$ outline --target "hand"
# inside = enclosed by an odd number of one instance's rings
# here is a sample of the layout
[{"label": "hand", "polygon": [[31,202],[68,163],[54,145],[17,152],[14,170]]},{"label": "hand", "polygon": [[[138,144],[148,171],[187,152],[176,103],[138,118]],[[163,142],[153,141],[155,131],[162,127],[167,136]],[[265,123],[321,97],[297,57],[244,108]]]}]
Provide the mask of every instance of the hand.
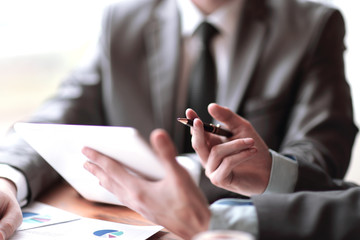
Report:
[{"label": "hand", "polygon": [[99,179],[101,185],[116,195],[123,204],[134,210],[155,223],[163,226],[172,232],[186,239],[191,239],[192,236],[199,232],[206,230],[208,227],[210,216],[210,212],[205,198],[196,186],[187,171],[178,164],[176,160],[176,151],[169,136],[162,130],[154,130],[151,135],[151,143],[161,162],[165,169],[165,176],[162,180],[156,181],[150,181],[135,175],[128,172],[125,166],[118,162],[90,148],[84,148],[83,152],[92,162],[89,161],[85,163],[84,167]]},{"label": "hand", "polygon": [[203,124],[194,111],[189,108],[186,112],[187,118],[194,119],[194,125],[192,129],[192,146],[200,158],[206,174],[213,184],[219,187],[245,195],[259,194],[264,192],[268,184],[271,171],[272,159],[267,146],[249,122],[228,109],[215,104],[210,104],[208,110],[212,117],[218,121],[224,123],[228,129],[232,130],[233,136],[229,139],[205,132],[203,129]]},{"label": "hand", "polygon": [[4,178],[0,178],[0,218],[1,216],[0,225],[0,240],[9,239],[13,234],[17,228],[21,225],[22,221],[22,216],[21,209],[17,201],[16,196],[16,187],[11,181]]}]

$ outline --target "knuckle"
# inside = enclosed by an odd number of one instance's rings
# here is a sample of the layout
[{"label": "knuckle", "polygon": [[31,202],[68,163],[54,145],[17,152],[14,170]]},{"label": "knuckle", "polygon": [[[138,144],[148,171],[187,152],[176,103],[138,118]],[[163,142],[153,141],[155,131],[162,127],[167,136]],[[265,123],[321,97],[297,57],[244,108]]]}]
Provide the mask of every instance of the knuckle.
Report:
[{"label": "knuckle", "polygon": [[23,218],[22,213],[21,211],[17,211],[15,214],[15,219],[19,220],[18,221],[18,223],[16,227],[17,229],[18,225],[19,227],[21,223]]},{"label": "knuckle", "polygon": [[222,168],[227,168],[231,167],[231,163],[233,158],[231,157],[225,157],[223,160],[221,166],[222,164]]},{"label": "knuckle", "polygon": [[205,171],[205,175],[211,180],[211,174],[210,170],[206,169]]},{"label": "knuckle", "polygon": [[135,202],[142,203],[144,202],[146,198],[144,193],[141,191],[133,191],[131,194],[133,200],[135,200]]},{"label": "knuckle", "polygon": [[94,165],[90,163],[86,165],[86,168],[91,174],[96,175],[97,174],[97,170],[96,172]]},{"label": "knuckle", "polygon": [[215,157],[219,156],[221,149],[218,145],[216,145],[212,147],[211,151],[211,155],[214,157]]},{"label": "knuckle", "polygon": [[242,152],[242,158],[248,158],[252,156],[254,152],[253,151],[252,149],[247,149],[247,150]]},{"label": "knuckle", "polygon": [[213,177],[209,180],[211,180],[211,183],[217,186],[219,185],[218,180],[217,178]]},{"label": "knuckle", "polygon": [[90,159],[95,161],[97,159],[97,155],[95,151],[93,150],[91,150],[87,152],[87,157]]},{"label": "knuckle", "polygon": [[194,137],[192,137],[191,142],[193,148],[196,149],[200,149],[201,145],[200,141],[196,138]]},{"label": "knuckle", "polygon": [[3,222],[1,227],[3,231],[2,232],[6,234],[5,239],[6,239],[11,235],[13,234],[16,229],[16,226],[14,224],[7,221],[5,221]]},{"label": "knuckle", "polygon": [[111,192],[113,192],[113,187],[112,189],[113,185],[110,183],[112,182],[106,179],[100,179],[99,181],[99,185]]},{"label": "knuckle", "polygon": [[221,186],[222,181],[221,180],[219,177],[220,176],[215,175],[211,178],[211,182],[216,186]]},{"label": "knuckle", "polygon": [[252,126],[250,122],[246,119],[243,119],[243,125],[248,128],[249,127],[251,127]]},{"label": "knuckle", "polygon": [[234,143],[234,148],[238,150],[240,150],[243,146],[244,143],[242,139],[236,139],[235,141],[234,139],[233,145]]},{"label": "knuckle", "polygon": [[200,147],[194,142],[192,142],[192,146],[195,151],[199,151],[200,149]]},{"label": "knuckle", "polygon": [[238,155],[238,158],[242,160],[248,160],[254,153],[252,149],[246,149],[245,151],[241,151]]},{"label": "knuckle", "polygon": [[99,180],[99,185],[107,189],[108,189],[105,183],[105,181],[101,180]]}]

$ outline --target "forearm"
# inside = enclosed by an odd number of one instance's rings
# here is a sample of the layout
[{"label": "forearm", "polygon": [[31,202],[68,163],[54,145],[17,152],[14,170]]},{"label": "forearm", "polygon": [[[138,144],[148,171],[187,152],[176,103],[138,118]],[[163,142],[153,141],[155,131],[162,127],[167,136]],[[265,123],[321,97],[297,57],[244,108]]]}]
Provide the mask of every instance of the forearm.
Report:
[{"label": "forearm", "polygon": [[264,193],[291,193],[295,191],[314,190],[314,191],[337,190],[347,189],[356,186],[354,183],[341,181],[340,179],[335,179],[330,176],[324,169],[317,165],[307,161],[302,160],[298,161],[282,155],[273,151],[271,151],[273,159],[270,180],[267,188]]},{"label": "forearm", "polygon": [[338,190],[342,190],[351,188],[357,185],[356,184],[349,182],[342,181],[341,179],[335,179],[330,176],[324,169],[311,163],[302,160],[298,162],[299,168],[299,172],[298,179],[297,183],[295,187],[295,191],[304,191],[308,190],[315,191]]},{"label": "forearm", "polygon": [[[49,166],[36,152],[36,151],[23,141],[15,132],[11,131],[4,139],[1,144],[0,149],[0,163],[5,164],[13,168],[23,174],[25,178],[27,183],[24,187],[27,187],[29,191],[27,195],[27,202],[34,200],[37,195],[43,190],[49,186],[55,181],[60,178],[54,169]],[[24,183],[18,183],[22,185]]]},{"label": "forearm", "polygon": [[270,239],[326,239],[330,240],[357,239],[360,235],[360,231],[359,227],[360,221],[359,209],[360,191],[358,187],[343,191],[315,192],[302,192],[290,194],[271,194],[252,197],[257,213],[259,224],[259,239],[263,240]]},{"label": "forearm", "polygon": [[28,196],[28,186],[24,175],[19,171],[5,164],[0,164],[0,178],[2,181],[6,181],[10,183],[14,186],[15,190],[15,195],[20,206],[23,206],[27,204]]},{"label": "forearm", "polygon": [[343,178],[345,174],[349,164],[352,148],[357,131],[354,121],[350,89],[345,79],[343,54],[345,49],[343,39],[345,33],[343,20],[340,13],[334,10],[323,18],[324,22],[314,35],[308,53],[305,57],[305,63],[302,67],[302,73],[297,90],[295,100],[296,104],[291,112],[287,129],[282,145],[277,150],[280,154],[293,156],[299,163],[299,179],[296,189],[315,189],[320,190],[324,185],[318,183],[315,177],[312,181],[307,182],[303,175],[314,169],[318,168],[331,178]]}]

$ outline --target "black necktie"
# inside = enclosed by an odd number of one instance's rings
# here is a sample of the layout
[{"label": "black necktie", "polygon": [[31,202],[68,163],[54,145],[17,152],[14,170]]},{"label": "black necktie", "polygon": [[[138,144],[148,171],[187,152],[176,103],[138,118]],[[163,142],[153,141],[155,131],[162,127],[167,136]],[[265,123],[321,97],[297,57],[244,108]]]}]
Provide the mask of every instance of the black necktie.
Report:
[{"label": "black necktie", "polygon": [[[210,45],[213,38],[218,32],[216,28],[207,22],[204,22],[200,24],[195,33],[200,37],[201,42],[201,46],[199,50],[199,55],[198,59],[195,63],[189,76],[189,84],[188,93],[187,106],[195,110],[203,122],[211,122],[212,118],[208,113],[207,108],[208,104],[215,101],[216,89],[217,82],[216,78],[217,74],[214,59],[210,49]],[[185,135],[186,139],[185,148],[185,152],[193,152],[191,145],[191,137],[188,128]]]}]

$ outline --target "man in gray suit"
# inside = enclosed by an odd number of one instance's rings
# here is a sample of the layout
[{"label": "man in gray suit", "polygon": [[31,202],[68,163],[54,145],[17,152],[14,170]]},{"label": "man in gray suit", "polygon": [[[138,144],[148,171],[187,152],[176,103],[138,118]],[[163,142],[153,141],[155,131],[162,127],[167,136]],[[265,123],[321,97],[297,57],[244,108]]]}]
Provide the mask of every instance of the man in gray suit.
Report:
[{"label": "man in gray suit", "polygon": [[[280,194],[270,193],[251,196],[250,200],[226,198],[217,201],[209,207],[205,199],[188,174],[175,160],[176,150],[170,138],[165,131],[157,129],[151,134],[151,143],[167,173],[164,178],[156,182],[147,180],[130,174],[126,171],[126,167],[116,161],[89,148],[84,148],[83,153],[92,161],[85,164],[85,168],[97,177],[102,185],[117,196],[123,204],[185,239],[191,239],[194,235],[207,230],[237,230],[249,232],[259,239],[324,239],[335,240],[356,239],[360,238],[360,188],[352,183],[334,179],[334,184],[341,186],[345,190],[337,191],[323,191],[313,192],[301,191],[297,193]],[[215,104],[210,104],[209,111],[213,117],[227,125],[234,134],[233,138],[224,142],[220,141],[219,137],[205,132],[202,123],[197,117],[196,113],[191,110],[187,110],[187,118],[195,117],[193,127],[192,145],[199,155],[209,177],[216,184],[232,191],[242,193],[247,185],[247,178],[253,178],[254,172],[245,170],[253,167],[251,162],[257,162],[258,154],[262,151],[260,145],[245,143],[256,139],[256,134],[250,137],[247,133],[246,120],[227,109]],[[215,160],[217,166],[212,171],[212,166]],[[163,206],[168,206],[165,212]],[[252,149],[257,151],[248,151]]]},{"label": "man in gray suit", "polygon": [[[289,192],[308,189],[335,189],[340,187],[332,184],[332,178],[342,178],[348,166],[353,142],[358,128],[354,125],[350,91],[344,75],[343,56],[344,25],[340,13],[334,9],[306,1],[287,0],[234,0],[230,1],[208,0],[177,1],[173,0],[139,0],[135,1],[123,1],[110,7],[105,16],[99,45],[91,61],[68,77],[61,85],[56,95],[43,104],[39,110],[30,117],[29,122],[49,122],[75,124],[118,125],[135,127],[147,138],[154,128],[163,128],[169,133],[181,155],[184,147],[184,127],[175,121],[176,117],[182,116],[187,104],[187,79],[190,67],[196,57],[197,35],[195,30],[202,21],[208,21],[218,29],[219,33],[214,39],[212,47],[217,70],[217,83],[216,102],[227,107],[247,119],[253,128],[260,136],[263,149],[271,149],[264,159],[262,181],[252,181],[250,191],[242,193],[248,195],[266,192]],[[11,131],[1,147],[0,160],[6,171],[2,171],[3,192],[0,197],[13,203],[14,198],[8,198],[15,193],[22,204],[32,201],[40,192],[53,184],[59,177],[36,153]],[[199,183],[210,202],[229,193],[212,186],[204,176]],[[14,209],[13,213],[19,211],[14,203]]]}]

